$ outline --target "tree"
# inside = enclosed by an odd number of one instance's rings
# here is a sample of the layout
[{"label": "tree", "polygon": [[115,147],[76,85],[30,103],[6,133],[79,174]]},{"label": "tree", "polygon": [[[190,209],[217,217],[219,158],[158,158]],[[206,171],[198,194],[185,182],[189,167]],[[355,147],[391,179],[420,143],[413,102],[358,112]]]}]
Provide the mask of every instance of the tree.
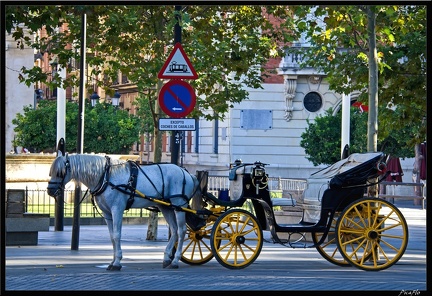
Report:
[{"label": "tree", "polygon": [[13,129],[16,133],[13,143],[14,146],[20,146],[28,148],[30,152],[38,152],[46,150],[51,150],[55,151],[55,145],[51,145],[56,142],[56,115],[57,111],[55,102],[49,102],[43,99],[39,104],[42,108],[35,109],[30,105],[23,107],[24,114],[18,113],[16,117],[12,121],[12,123],[17,126]]},{"label": "tree", "polygon": [[368,152],[377,152],[378,121],[377,119],[378,115],[378,57],[376,45],[376,6],[369,5],[361,9],[366,12],[367,18],[367,26],[368,48],[368,95],[368,104],[369,108],[368,117],[368,123],[367,142]]},{"label": "tree", "polygon": [[[340,156],[341,136],[340,138],[342,112],[333,115],[333,109],[331,108],[326,111],[325,116],[318,116],[312,123],[307,119],[308,126],[305,131],[301,136],[300,146],[305,149],[305,153],[309,156],[305,157],[316,166],[322,164],[327,164],[329,165],[340,160]],[[365,136],[366,132],[367,114],[357,112],[351,107],[350,114],[350,127],[350,153],[357,152],[359,153],[366,152],[366,140]]]},{"label": "tree", "polygon": [[[126,154],[131,150],[131,146],[138,140],[140,122],[139,118],[123,110],[118,110],[110,104],[100,103],[93,108],[88,104],[85,109],[84,146],[84,152],[119,154]],[[57,112],[56,101],[42,100],[36,110],[31,106],[24,106],[23,110],[24,114],[18,113],[16,118],[11,121],[17,126],[13,129],[16,133],[16,137],[14,141],[14,145],[30,148],[32,152],[50,151],[55,153],[56,145],[56,128]],[[72,102],[67,102],[66,107],[66,139],[76,139],[77,135],[77,127],[78,105]],[[72,141],[65,141],[67,152],[76,152],[76,143]]]},{"label": "tree", "polygon": [[[378,66],[378,95],[379,99],[378,112],[378,119],[380,126],[378,137],[379,141],[402,130],[409,133],[408,143],[412,148],[426,139],[426,126],[424,122],[426,111],[426,5],[381,5],[375,6],[375,11]],[[310,48],[302,48],[305,59],[304,66],[311,66],[325,73],[330,84],[330,88],[340,93],[350,93],[356,90],[363,92],[358,99],[363,103],[368,102],[369,68],[369,43],[367,29],[367,20],[366,7],[358,5],[340,6],[297,6],[293,7],[296,17],[296,30],[297,36],[304,35],[310,42]],[[345,83],[350,77],[350,84]],[[321,20],[323,25],[318,24]]]},{"label": "tree", "polygon": [[[316,166],[322,164],[330,165],[340,160],[340,153],[341,139],[340,135],[342,120],[341,112],[334,113],[333,109],[329,108],[324,115],[316,117],[313,123],[307,120],[308,126],[305,131],[301,136],[300,146],[305,149],[307,156],[306,158]],[[357,112],[356,108],[351,108],[350,113],[350,153],[364,153],[368,151],[367,146],[367,128],[368,114]],[[408,143],[410,135],[409,133],[410,127],[406,127],[397,131],[393,134],[378,142],[378,150],[392,156],[401,158],[414,156],[414,152]]]},{"label": "tree", "polygon": [[[58,57],[59,67],[67,67],[71,57],[79,60],[78,52],[81,21],[80,14],[87,13],[87,43],[92,53],[86,58],[91,70],[90,76],[106,77],[97,81],[98,85],[109,92],[120,71],[127,76],[129,81],[137,85],[139,91],[151,90],[155,99],[156,95],[157,74],[173,48],[173,28],[176,22],[174,6],[119,5],[63,6],[30,6],[8,5],[6,9],[6,30],[11,33],[12,27],[16,30],[13,37],[25,44]],[[273,28],[270,22],[270,13],[290,24],[289,9],[285,6],[268,6],[263,10],[263,6],[233,6],[187,5],[180,11],[182,32],[182,44],[200,77],[191,83],[198,94],[197,105],[191,116],[196,118],[203,117],[208,119],[223,118],[231,106],[247,98],[246,87],[259,88],[262,81],[261,74],[269,57],[278,54],[280,42],[288,42],[293,38],[283,26]],[[37,68],[28,69],[22,68],[22,81],[26,83],[39,82],[49,82],[49,73],[43,73]],[[49,35],[33,41],[23,36],[19,23],[24,24],[33,32],[44,27]],[[77,76],[71,75],[65,80],[55,79],[53,84],[66,86],[77,85]],[[68,24],[68,30],[56,32],[56,28],[64,23]]]}]

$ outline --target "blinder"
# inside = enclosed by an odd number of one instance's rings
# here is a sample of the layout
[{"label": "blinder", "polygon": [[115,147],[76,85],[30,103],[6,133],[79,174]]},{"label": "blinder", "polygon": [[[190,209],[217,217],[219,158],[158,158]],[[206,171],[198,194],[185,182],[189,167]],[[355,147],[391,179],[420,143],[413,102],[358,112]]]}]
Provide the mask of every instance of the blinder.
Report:
[{"label": "blinder", "polygon": [[[66,155],[65,168],[65,172],[64,174],[60,171],[57,172],[56,175],[59,178],[61,178],[61,181],[55,181],[57,182],[51,181],[49,181],[48,184],[47,191],[48,195],[55,197],[59,194],[60,190],[63,190],[64,188],[64,181],[66,177],[68,170],[70,173],[70,164],[69,159]],[[50,185],[59,185],[54,187],[53,187]]]}]

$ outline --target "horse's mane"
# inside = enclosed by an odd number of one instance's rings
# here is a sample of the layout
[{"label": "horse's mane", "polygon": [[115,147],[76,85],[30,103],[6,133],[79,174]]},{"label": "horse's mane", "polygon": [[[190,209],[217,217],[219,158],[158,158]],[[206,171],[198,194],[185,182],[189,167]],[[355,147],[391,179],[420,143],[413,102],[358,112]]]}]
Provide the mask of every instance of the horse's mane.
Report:
[{"label": "horse's mane", "polygon": [[[71,176],[75,181],[84,183],[89,184],[99,181],[99,179],[102,175],[105,169],[106,159],[104,156],[98,155],[76,154],[68,156],[71,172]],[[126,161],[115,159],[110,158],[111,169],[110,174],[118,174],[127,173],[130,167],[126,165]],[[50,175],[54,175],[58,172],[61,172],[60,176],[66,173],[65,161],[64,157],[57,157],[54,162],[51,168]]]}]

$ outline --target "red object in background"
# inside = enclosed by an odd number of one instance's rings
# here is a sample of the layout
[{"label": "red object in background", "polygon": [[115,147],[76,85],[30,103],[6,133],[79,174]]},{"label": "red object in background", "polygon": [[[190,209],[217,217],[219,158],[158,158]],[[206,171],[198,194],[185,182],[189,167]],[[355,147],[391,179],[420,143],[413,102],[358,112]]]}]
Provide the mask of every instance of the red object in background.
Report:
[{"label": "red object in background", "polygon": [[361,112],[368,112],[368,106],[366,105],[364,105],[360,102],[357,101],[353,103],[352,106],[355,107],[359,108]]},{"label": "red object in background", "polygon": [[391,157],[390,158],[387,163],[387,171],[388,171],[392,172],[387,176],[386,181],[395,182],[402,182],[402,176],[404,175],[403,171],[401,167],[400,160],[399,158]]}]

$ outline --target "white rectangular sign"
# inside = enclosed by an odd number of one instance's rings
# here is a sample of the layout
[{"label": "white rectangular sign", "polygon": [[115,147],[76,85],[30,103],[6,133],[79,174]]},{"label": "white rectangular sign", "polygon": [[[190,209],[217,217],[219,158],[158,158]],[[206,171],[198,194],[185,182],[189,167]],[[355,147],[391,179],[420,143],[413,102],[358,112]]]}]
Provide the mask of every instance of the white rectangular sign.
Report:
[{"label": "white rectangular sign", "polygon": [[168,118],[162,118],[164,119],[159,119],[159,130],[172,130],[191,131],[196,129],[195,124],[195,119],[186,118],[182,118],[176,119],[172,118],[166,119]]}]

